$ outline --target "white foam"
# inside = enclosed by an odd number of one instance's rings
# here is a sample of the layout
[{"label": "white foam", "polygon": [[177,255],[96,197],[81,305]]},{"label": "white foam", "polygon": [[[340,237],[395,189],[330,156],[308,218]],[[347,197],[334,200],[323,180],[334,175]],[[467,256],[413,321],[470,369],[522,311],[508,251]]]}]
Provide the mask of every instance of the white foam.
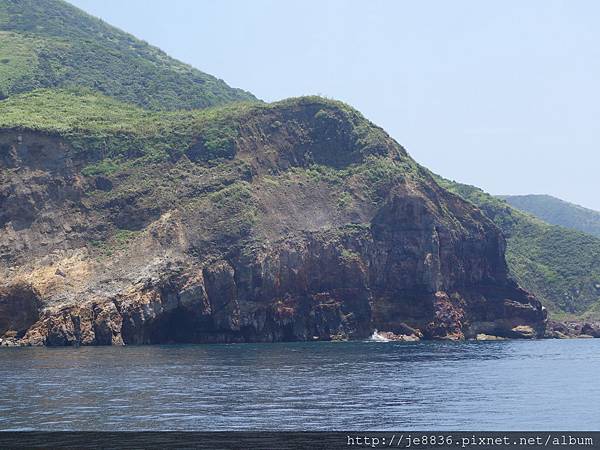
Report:
[{"label": "white foam", "polygon": [[373,333],[368,340],[374,342],[390,342],[390,339],[387,338],[380,334],[379,333],[377,329],[375,329]]}]

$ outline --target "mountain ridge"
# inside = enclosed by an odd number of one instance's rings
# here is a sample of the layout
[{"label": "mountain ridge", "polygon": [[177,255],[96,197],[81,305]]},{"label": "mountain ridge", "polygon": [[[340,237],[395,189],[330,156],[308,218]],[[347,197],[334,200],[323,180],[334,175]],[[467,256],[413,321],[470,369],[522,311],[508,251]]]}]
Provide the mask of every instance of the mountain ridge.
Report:
[{"label": "mountain ridge", "polygon": [[531,194],[527,195],[502,195],[497,197],[505,201],[515,208],[529,213],[548,223],[583,232],[600,237],[600,212],[548,195],[542,194]]}]

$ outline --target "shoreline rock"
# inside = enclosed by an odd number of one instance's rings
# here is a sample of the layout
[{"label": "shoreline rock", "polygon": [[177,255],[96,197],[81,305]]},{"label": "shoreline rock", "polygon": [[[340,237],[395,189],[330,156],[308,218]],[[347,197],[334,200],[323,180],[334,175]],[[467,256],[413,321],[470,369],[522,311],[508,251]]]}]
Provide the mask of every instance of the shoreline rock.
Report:
[{"label": "shoreline rock", "polygon": [[544,337],[554,339],[592,338],[600,338],[600,321],[571,320],[561,321],[549,320]]},{"label": "shoreline rock", "polygon": [[475,340],[480,341],[492,341],[505,340],[508,338],[493,335],[489,335],[482,333],[481,333],[476,336]]}]

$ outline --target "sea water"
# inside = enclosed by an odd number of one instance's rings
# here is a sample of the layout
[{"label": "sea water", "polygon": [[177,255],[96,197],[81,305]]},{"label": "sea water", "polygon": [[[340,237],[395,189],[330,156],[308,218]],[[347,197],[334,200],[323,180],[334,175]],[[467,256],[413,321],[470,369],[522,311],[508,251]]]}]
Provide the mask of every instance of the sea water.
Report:
[{"label": "sea water", "polygon": [[0,348],[0,430],[367,430],[600,430],[600,339],[472,342],[322,342],[300,343],[54,348]]}]

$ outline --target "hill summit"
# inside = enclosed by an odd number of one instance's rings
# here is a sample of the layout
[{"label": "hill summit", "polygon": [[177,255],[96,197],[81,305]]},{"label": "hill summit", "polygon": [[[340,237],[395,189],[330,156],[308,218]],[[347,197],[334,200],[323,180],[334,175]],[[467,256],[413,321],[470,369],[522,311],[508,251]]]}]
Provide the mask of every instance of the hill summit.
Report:
[{"label": "hill summit", "polygon": [[0,5],[0,99],[39,88],[87,87],[111,97],[149,109],[197,109],[239,101],[256,101],[251,93],[229,87],[225,82],[170,57],[160,50],[100,20],[61,0],[1,0]]}]

